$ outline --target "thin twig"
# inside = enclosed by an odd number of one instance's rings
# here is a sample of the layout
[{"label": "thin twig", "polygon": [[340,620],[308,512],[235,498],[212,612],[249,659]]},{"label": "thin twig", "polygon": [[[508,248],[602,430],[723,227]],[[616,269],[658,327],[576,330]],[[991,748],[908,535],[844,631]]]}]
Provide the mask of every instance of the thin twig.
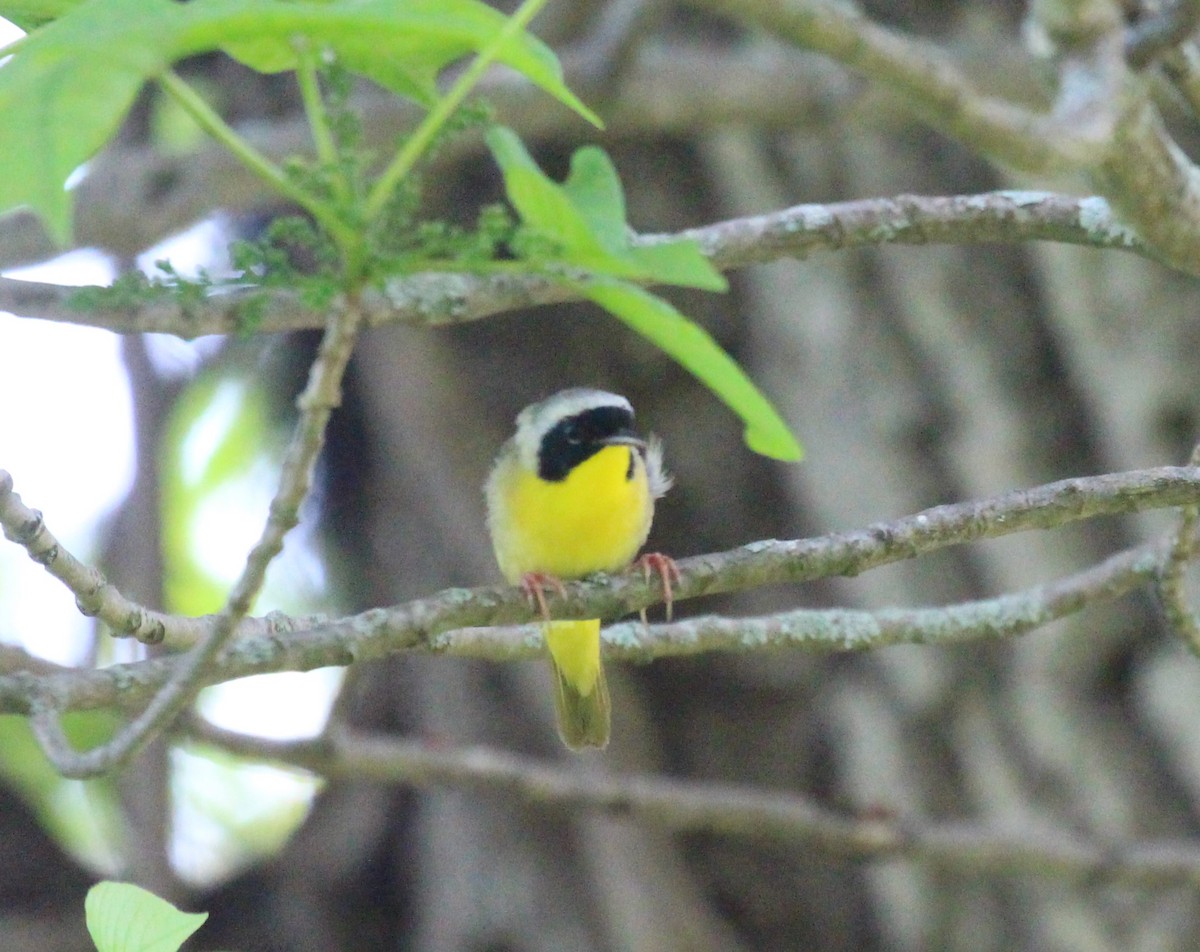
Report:
[{"label": "thin twig", "polygon": [[535,807],[552,806],[571,816],[584,809],[625,817],[675,832],[700,833],[791,844],[846,858],[873,859],[905,858],[975,872],[1031,874],[1056,878],[1142,885],[1200,884],[1200,845],[1188,841],[1100,844],[1060,829],[1014,831],[988,828],[978,824],[876,815],[861,817],[837,813],[800,794],[765,791],[736,784],[646,776],[615,776],[554,766],[541,761],[483,747],[452,749],[415,742],[337,732],[314,741],[280,741],[237,734],[195,721],[189,726],[195,738],[241,755],[301,767],[328,777],[343,776],[420,788],[444,786],[505,793]]},{"label": "thin twig", "polygon": [[1159,9],[1144,15],[1126,31],[1124,46],[1126,60],[1133,67],[1139,69],[1146,67],[1161,55],[1175,49],[1195,33],[1200,25],[1200,2],[1196,0],[1169,0]]},{"label": "thin twig", "polygon": [[13,490],[11,474],[0,469],[0,522],[6,538],[23,546],[33,560],[66,585],[76,598],[76,605],[84,616],[99,616],[119,636],[130,636],[150,645],[161,642],[171,616],[148,609],[126,598],[108,582],[99,570],[80,561],[62,546],[46,526],[41,512],[27,507]]},{"label": "thin twig", "polygon": [[[1000,191],[962,196],[904,196],[798,206],[767,214],[734,219],[673,234],[649,234],[635,240],[649,245],[683,237],[697,242],[716,267],[725,270],[787,258],[805,258],[815,252],[891,244],[966,244],[1044,240],[1132,252],[1153,259],[1156,253],[1133,231],[1120,222],[1102,197],[1081,198],[1042,192]],[[461,323],[528,307],[579,299],[577,289],[539,277],[429,273],[393,280],[384,292],[365,292],[360,301],[368,327],[399,323],[433,326]],[[0,311],[122,332],[161,332],[190,338],[202,335],[237,333],[244,325],[240,309],[250,292],[225,292],[185,306],[175,300],[125,303],[111,311],[78,307],[79,289],[0,278]],[[256,328],[264,333],[323,327],[324,313],[304,302],[298,293],[273,289],[254,292],[266,305],[256,315]]]},{"label": "thin twig", "polygon": [[286,533],[297,524],[299,508],[308,494],[330,414],[341,401],[341,382],[362,320],[359,311],[352,307],[334,313],[309,374],[307,386],[296,402],[300,415],[281,469],[280,486],[270,506],[269,515],[260,538],[251,551],[223,609],[201,641],[185,655],[175,660],[169,675],[157,689],[147,706],[109,742],[85,752],[75,751],[64,736],[57,718],[62,708],[51,693],[36,695],[31,713],[34,732],[51,762],[65,777],[84,778],[99,775],[124,762],[175,718],[205,682],[207,670],[249,611],[263,583],[269,564],[281,550]]},{"label": "thin twig", "polygon": [[1069,129],[1057,128],[1050,117],[1008,101],[983,94],[944,51],[934,45],[879,25],[850,5],[811,0],[692,0],[693,5],[766,30],[789,44],[822,53],[903,98],[917,114],[955,138],[1008,165],[1031,172],[1047,173],[1075,166],[1077,157],[1094,153],[1095,143],[1073,140]]},{"label": "thin twig", "polygon": [[[1156,586],[1165,617],[1171,626],[1195,654],[1200,656],[1200,621],[1190,607],[1184,589],[1184,573],[1188,565],[1195,557],[1200,541],[1197,537],[1197,526],[1200,521],[1200,506],[1190,505],[1181,507],[1179,524],[1172,538],[1167,559],[1156,581]],[[1193,466],[1200,465],[1200,444],[1193,450],[1189,463]]]},{"label": "thin twig", "polygon": [[60,674],[73,670],[66,666],[60,665],[32,654],[19,646],[0,643],[0,673],[9,674],[19,672],[35,674]]}]

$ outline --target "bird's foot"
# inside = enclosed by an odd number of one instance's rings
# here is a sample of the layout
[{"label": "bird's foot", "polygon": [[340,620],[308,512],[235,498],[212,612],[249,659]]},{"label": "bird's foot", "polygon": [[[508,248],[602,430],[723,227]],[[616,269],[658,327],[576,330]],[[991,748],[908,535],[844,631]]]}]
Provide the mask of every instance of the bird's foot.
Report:
[{"label": "bird's foot", "polygon": [[545,589],[549,587],[555,590],[560,597],[565,597],[565,589],[562,581],[555,576],[546,573],[530,572],[523,575],[520,582],[520,586],[529,600],[531,607],[537,608],[545,621],[550,621],[551,617],[546,600]]},{"label": "bird's foot", "polygon": [[[635,561],[634,565],[641,568],[644,580],[649,584],[652,573],[657,575],[661,582],[663,593],[666,619],[670,621],[673,614],[673,588],[675,584],[681,582],[682,576],[675,560],[661,553],[648,553],[643,555]],[[645,624],[645,611],[642,610],[642,619]]]}]

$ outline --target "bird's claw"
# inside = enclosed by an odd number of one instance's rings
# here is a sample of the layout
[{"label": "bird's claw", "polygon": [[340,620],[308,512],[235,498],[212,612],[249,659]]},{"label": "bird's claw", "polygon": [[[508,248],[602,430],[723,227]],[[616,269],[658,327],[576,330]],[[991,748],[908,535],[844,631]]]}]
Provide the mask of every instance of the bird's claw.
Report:
[{"label": "bird's claw", "polygon": [[554,589],[561,599],[567,595],[562,581],[555,576],[545,573],[531,572],[523,575],[520,582],[520,586],[524,592],[531,606],[538,609],[544,621],[550,622],[551,618],[546,599],[545,590],[547,586]]},{"label": "bird's claw", "polygon": [[[675,560],[668,556],[661,553],[648,553],[641,556],[634,564],[642,569],[644,580],[649,584],[652,573],[657,574],[662,586],[666,619],[670,621],[673,614],[673,591],[674,585],[682,581],[681,573]],[[644,609],[642,616],[645,622]]]}]

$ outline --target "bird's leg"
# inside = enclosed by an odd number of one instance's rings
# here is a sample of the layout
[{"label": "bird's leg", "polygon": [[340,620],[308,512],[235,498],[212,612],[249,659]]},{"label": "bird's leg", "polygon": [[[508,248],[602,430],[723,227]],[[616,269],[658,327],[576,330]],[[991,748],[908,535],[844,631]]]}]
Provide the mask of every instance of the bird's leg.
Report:
[{"label": "bird's leg", "polygon": [[[656,573],[661,581],[664,599],[666,620],[670,621],[673,614],[673,585],[682,581],[682,577],[679,568],[674,559],[661,553],[646,553],[635,561],[634,565],[641,567],[644,580],[649,583],[652,573]],[[646,620],[644,608],[641,613],[643,624]]]},{"label": "bird's leg", "polygon": [[523,575],[520,582],[520,586],[529,600],[532,607],[538,608],[544,621],[549,622],[551,618],[546,600],[544,588],[548,586],[556,590],[559,597],[565,598],[566,593],[562,581],[555,576],[546,573],[530,572]]}]

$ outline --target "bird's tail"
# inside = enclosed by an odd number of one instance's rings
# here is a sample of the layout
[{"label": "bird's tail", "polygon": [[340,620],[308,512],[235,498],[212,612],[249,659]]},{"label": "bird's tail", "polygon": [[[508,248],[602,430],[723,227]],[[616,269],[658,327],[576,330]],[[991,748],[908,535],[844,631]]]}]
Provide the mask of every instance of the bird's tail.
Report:
[{"label": "bird's tail", "polygon": [[565,744],[574,751],[588,747],[603,748],[608,744],[610,732],[610,699],[600,656],[600,619],[547,621],[544,630],[555,678],[555,701],[559,732]]}]

